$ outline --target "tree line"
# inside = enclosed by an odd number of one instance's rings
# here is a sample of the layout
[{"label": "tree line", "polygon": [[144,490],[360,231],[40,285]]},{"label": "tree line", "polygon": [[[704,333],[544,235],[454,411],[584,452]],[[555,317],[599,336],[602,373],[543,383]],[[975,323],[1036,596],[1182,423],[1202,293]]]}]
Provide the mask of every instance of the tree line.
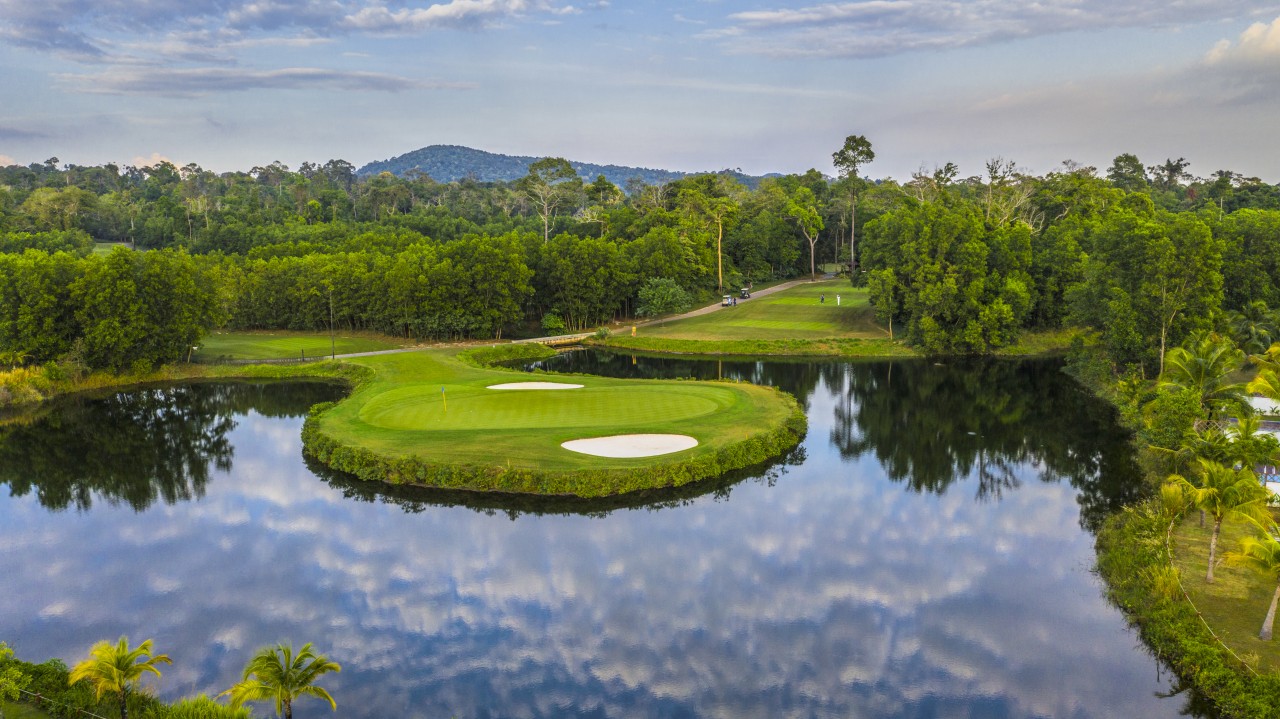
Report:
[{"label": "tree line", "polygon": [[[535,324],[577,330],[638,313],[641,290],[657,278],[697,302],[754,282],[806,275],[834,262],[869,293],[886,330],[931,353],[985,353],[1015,341],[1024,330],[1094,327],[1117,365],[1156,375],[1165,351],[1230,311],[1280,304],[1280,187],[1225,171],[1195,179],[1183,158],[1147,167],[1131,155],[1119,155],[1105,173],[1072,163],[1037,177],[998,157],[979,176],[963,177],[951,162],[900,181],[864,177],[875,155],[867,138],[853,135],[832,156],[839,178],[816,172],[767,178],[751,190],[728,174],[698,175],[660,184],[583,181],[562,158],[539,159],[518,182],[441,182],[419,173],[358,178],[348,162],[305,163],[295,171],[277,162],[245,172],[212,173],[196,165],[137,167],[59,165],[58,159],[0,170],[0,351],[41,363],[72,352],[90,366],[118,368],[176,360],[209,327],[372,330],[423,339],[494,337]],[[124,242],[146,253],[92,257],[93,242]]]}]

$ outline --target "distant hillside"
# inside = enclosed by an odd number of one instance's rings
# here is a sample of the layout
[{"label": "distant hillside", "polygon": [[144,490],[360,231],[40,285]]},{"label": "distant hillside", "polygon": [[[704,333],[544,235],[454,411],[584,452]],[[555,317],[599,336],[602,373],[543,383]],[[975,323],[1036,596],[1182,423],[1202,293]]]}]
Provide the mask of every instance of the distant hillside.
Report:
[{"label": "distant hillside", "polygon": [[[358,175],[365,176],[388,172],[401,176],[413,170],[423,172],[439,182],[453,182],[470,176],[480,182],[513,181],[525,176],[531,163],[542,158],[499,154],[456,145],[432,145],[383,161],[371,162],[358,170]],[[688,173],[656,169],[577,162],[570,160],[572,167],[588,182],[603,174],[613,184],[625,188],[626,181],[637,176],[648,184],[666,183],[694,173]],[[762,178],[745,175],[736,171],[724,171],[751,187],[755,187]]]}]

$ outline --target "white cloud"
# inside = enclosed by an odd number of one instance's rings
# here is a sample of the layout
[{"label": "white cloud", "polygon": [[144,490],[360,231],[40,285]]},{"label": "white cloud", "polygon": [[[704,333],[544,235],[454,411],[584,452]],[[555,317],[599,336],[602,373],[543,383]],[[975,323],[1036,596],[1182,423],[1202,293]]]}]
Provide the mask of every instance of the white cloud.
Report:
[{"label": "white cloud", "polygon": [[131,160],[130,164],[139,168],[144,168],[153,167],[167,162],[176,165],[171,159],[158,152],[154,152],[148,157],[136,156]]},{"label": "white cloud", "polygon": [[1209,65],[1219,65],[1231,63],[1254,64],[1274,64],[1280,61],[1280,16],[1269,24],[1258,22],[1246,29],[1234,43],[1225,39],[1218,42],[1204,58]]},{"label": "white cloud", "polygon": [[233,67],[223,68],[180,68],[142,67],[138,68],[117,68],[105,73],[62,75],[58,77],[82,92],[102,94],[151,94],[174,97],[194,97],[216,92],[226,92],[259,89],[299,89],[316,88],[334,90],[395,92],[413,89],[472,89],[470,84],[419,80],[383,73],[338,71],[321,68],[305,67],[258,70]]},{"label": "white cloud", "polygon": [[991,0],[969,4],[955,0],[868,0],[788,8],[752,10],[729,14],[729,24],[702,34],[703,38],[724,41],[729,51],[783,57],[877,57],[922,50],[954,48],[1069,32],[1128,27],[1167,27],[1187,23],[1250,17],[1275,6],[1251,0],[1189,0],[1178,3],[1150,3],[1143,0],[1082,0],[1070,3],[1025,3],[1018,0]]},{"label": "white cloud", "polygon": [[0,167],[4,166],[8,166],[17,164],[16,160],[8,155],[0,154]]}]

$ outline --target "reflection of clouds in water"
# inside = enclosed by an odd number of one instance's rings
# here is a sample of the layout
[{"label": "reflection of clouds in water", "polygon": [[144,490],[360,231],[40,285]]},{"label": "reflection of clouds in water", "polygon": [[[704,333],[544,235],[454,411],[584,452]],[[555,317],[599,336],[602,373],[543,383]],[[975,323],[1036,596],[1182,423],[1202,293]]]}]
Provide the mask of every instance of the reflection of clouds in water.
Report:
[{"label": "reflection of clouds in water", "polygon": [[[709,716],[768,717],[793,712],[823,716],[1003,713],[1015,716],[1148,716],[1174,713],[1173,704],[1156,707],[1151,669],[1090,575],[1091,540],[1078,529],[1074,492],[1067,484],[1040,484],[1032,467],[1019,469],[1022,487],[996,502],[974,503],[973,479],[940,494],[915,494],[883,479],[874,460],[844,461],[812,440],[809,461],[774,486],[740,484],[729,503],[703,497],[675,510],[615,512],[602,520],[576,516],[488,516],[461,509],[432,509],[414,516],[388,505],[351,502],[304,470],[298,460],[298,420],[272,422],[250,414],[231,435],[237,451],[233,476],[216,475],[203,501],[155,507],[146,515],[101,506],[86,514],[49,514],[30,501],[0,503],[0,572],[17,590],[0,597],[0,633],[16,637],[23,656],[76,658],[99,638],[151,636],[175,661],[162,682],[166,693],[217,692],[234,681],[252,649],[278,640],[313,641],[346,669],[326,682],[347,716],[474,716],[491,709],[505,716],[545,716],[598,710],[605,715],[669,715],[688,711]],[[38,566],[27,557],[53,554],[54,560]]]}]

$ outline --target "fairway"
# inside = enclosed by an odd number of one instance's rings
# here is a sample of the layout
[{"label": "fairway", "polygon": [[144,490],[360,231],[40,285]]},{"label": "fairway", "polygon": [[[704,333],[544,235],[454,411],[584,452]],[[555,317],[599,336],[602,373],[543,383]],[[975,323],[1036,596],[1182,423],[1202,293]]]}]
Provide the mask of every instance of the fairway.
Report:
[{"label": "fairway", "polygon": [[839,279],[803,284],[770,295],[741,300],[737,306],[724,307],[710,313],[688,318],[647,325],[638,329],[637,336],[674,339],[709,340],[760,340],[844,338],[857,339],[878,339],[887,337],[887,331],[875,323],[873,310],[868,303],[866,289],[852,288],[847,280]]},{"label": "fairway", "polygon": [[[619,470],[629,483],[651,476],[656,487],[672,483],[672,476],[640,470],[696,462],[676,473],[675,480],[686,481],[727,471],[726,461],[742,466],[767,459],[763,447],[794,446],[804,419],[793,399],[775,389],[740,383],[628,380],[591,376],[571,377],[582,388],[563,391],[530,388],[495,391],[490,386],[528,380],[531,374],[507,369],[477,367],[463,363],[450,348],[348,359],[373,371],[351,396],[308,421],[309,450],[323,444],[317,456],[366,478],[386,479],[387,467],[400,474],[407,467],[424,467],[418,474],[445,473],[451,478],[516,472],[520,481],[539,476],[539,486],[549,486],[546,473],[588,473],[590,497],[644,487],[610,487],[609,471]],[[631,434],[688,436],[688,446],[661,457],[595,456],[564,448],[563,442]],[[558,493],[580,493],[577,485]],[[529,491],[522,488],[499,487],[505,491]]]},{"label": "fairway", "polygon": [[246,332],[217,332],[209,334],[201,340],[199,347],[192,355],[193,361],[207,363],[234,360],[309,358],[319,359],[329,357],[331,353],[343,354],[393,349],[406,346],[408,342],[376,335],[338,335],[333,338],[332,349],[329,333],[272,331],[273,332]]}]

